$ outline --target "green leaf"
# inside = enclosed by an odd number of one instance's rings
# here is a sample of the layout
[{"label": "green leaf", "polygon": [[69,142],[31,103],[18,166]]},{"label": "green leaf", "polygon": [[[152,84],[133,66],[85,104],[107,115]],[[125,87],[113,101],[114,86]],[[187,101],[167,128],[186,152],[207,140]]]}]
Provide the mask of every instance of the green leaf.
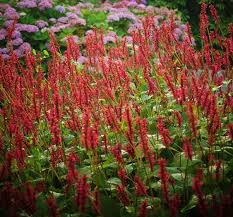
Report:
[{"label": "green leaf", "polygon": [[125,165],[125,170],[126,168],[127,173],[129,173],[129,174],[133,172],[134,168],[134,167],[132,166],[136,164],[133,163]]},{"label": "green leaf", "polygon": [[83,175],[90,175],[91,173],[91,166],[86,166],[78,169],[80,174]]},{"label": "green leaf", "polygon": [[43,50],[43,56],[45,57],[49,57],[50,56],[47,50]]},{"label": "green leaf", "polygon": [[103,169],[110,168],[117,168],[118,166],[118,164],[117,164],[112,156],[109,156],[105,162],[103,163],[102,167]]},{"label": "green leaf", "polygon": [[107,183],[114,185],[120,185],[121,184],[121,180],[119,178],[115,177],[108,179]]},{"label": "green leaf", "polygon": [[115,200],[109,197],[109,195],[105,195],[103,193],[100,197],[101,205],[102,203],[101,209],[101,213],[102,213],[104,217],[121,217],[120,213],[120,209],[121,207],[118,201]]},{"label": "green leaf", "polygon": [[106,180],[103,174],[101,173],[96,173],[93,177],[94,182],[96,185],[96,186],[104,188],[105,186],[106,188]]},{"label": "green leaf", "polygon": [[[174,173],[170,175],[177,181],[180,182],[182,182],[183,178],[182,177],[182,173]],[[184,175],[183,174],[183,176],[184,176]]]},{"label": "green leaf", "polygon": [[31,36],[32,39],[36,41],[45,41],[49,39],[49,37],[48,32],[44,32],[38,31],[40,32],[37,32]]},{"label": "green leaf", "polygon": [[185,213],[195,207],[196,207],[196,206],[198,203],[198,199],[194,194],[191,199],[187,205],[183,208],[181,209],[181,213]]},{"label": "green leaf", "polygon": [[38,217],[44,216],[48,216],[48,210],[46,204],[46,198],[44,194],[40,194],[37,198],[36,203],[36,213],[33,214],[33,216]]}]

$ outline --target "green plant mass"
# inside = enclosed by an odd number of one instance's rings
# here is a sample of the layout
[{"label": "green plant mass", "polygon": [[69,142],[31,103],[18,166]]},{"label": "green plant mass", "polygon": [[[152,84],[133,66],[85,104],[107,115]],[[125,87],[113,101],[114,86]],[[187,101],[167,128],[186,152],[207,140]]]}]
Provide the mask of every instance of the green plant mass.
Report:
[{"label": "green plant mass", "polygon": [[203,3],[196,1],[150,1],[140,0],[106,1],[14,0],[1,2],[0,7],[0,217],[7,217],[194,217],[231,217],[233,211],[233,24],[227,22],[230,18],[226,2],[211,1]]}]

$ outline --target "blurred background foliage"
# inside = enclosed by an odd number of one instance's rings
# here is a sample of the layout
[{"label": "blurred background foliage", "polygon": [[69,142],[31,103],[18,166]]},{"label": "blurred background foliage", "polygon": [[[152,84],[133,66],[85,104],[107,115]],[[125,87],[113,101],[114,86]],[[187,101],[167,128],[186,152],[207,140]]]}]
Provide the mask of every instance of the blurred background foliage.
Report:
[{"label": "blurred background foliage", "polygon": [[164,6],[162,7],[167,7],[171,9],[177,9],[182,17],[183,21],[187,21],[191,24],[193,32],[196,37],[199,31],[199,19],[200,7],[201,3],[206,2],[204,3],[212,4],[216,7],[221,21],[221,29],[225,32],[226,32],[227,26],[228,23],[233,22],[233,0],[148,0],[148,4],[159,7]]},{"label": "blurred background foliage", "polygon": [[[212,4],[217,8],[218,14],[221,20],[221,28],[223,32],[226,32],[228,23],[233,22],[233,0],[147,0],[147,4],[150,5],[158,7],[167,7],[170,9],[176,9],[181,16],[183,21],[187,21],[191,24],[194,35],[196,37],[198,36],[199,32],[199,19],[200,7],[201,3],[206,2],[204,3]],[[61,3],[74,4],[78,2],[85,2],[85,0],[65,0]],[[88,1],[94,4],[99,4],[105,0],[90,0]],[[117,2],[117,0],[108,0],[111,2]],[[60,2],[62,2],[60,0],[56,0],[54,1]],[[197,38],[195,39],[198,40]]]}]

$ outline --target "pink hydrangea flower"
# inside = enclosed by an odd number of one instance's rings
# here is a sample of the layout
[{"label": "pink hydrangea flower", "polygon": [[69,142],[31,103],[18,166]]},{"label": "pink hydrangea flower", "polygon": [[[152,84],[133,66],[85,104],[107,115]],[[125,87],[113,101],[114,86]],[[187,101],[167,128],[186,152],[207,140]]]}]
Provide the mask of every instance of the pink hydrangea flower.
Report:
[{"label": "pink hydrangea flower", "polygon": [[52,8],[53,6],[52,0],[39,0],[38,5],[39,10],[44,10]]},{"label": "pink hydrangea flower", "polygon": [[37,7],[37,3],[36,0],[21,0],[21,1],[17,3],[17,7],[22,8],[36,8]]},{"label": "pink hydrangea flower", "polygon": [[18,39],[14,39],[12,42],[13,46],[18,46],[22,44],[23,44],[23,40],[20,38],[16,38]]},{"label": "pink hydrangea flower", "polygon": [[18,12],[13,8],[11,7],[7,7],[9,8],[6,8],[4,15],[5,19],[10,20],[18,19],[20,16]]},{"label": "pink hydrangea flower", "polygon": [[42,20],[38,20],[37,22],[36,20],[36,26],[41,29],[47,27],[48,27],[48,23],[46,21]]},{"label": "pink hydrangea flower", "polygon": [[21,32],[22,31],[29,32],[30,33],[34,33],[39,31],[39,28],[37,26],[28,24],[16,24],[16,30]]}]

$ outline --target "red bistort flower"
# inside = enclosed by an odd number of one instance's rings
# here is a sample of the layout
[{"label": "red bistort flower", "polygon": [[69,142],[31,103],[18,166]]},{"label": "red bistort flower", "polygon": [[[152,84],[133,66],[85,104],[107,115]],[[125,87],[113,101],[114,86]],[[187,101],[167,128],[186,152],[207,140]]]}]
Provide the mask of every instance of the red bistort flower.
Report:
[{"label": "red bistort flower", "polygon": [[122,185],[118,185],[117,188],[117,192],[119,199],[124,206],[128,206],[130,203],[130,201],[127,193],[124,186]]},{"label": "red bistort flower", "polygon": [[162,138],[162,141],[164,145],[168,148],[173,142],[173,140],[170,136],[169,130],[165,127],[164,122],[162,117],[158,117],[157,122],[157,128],[158,132]]},{"label": "red bistort flower", "polygon": [[192,160],[193,152],[192,145],[189,139],[188,138],[184,138],[183,143],[183,148],[186,159]]},{"label": "red bistort flower", "polygon": [[168,183],[170,175],[169,174],[166,169],[166,165],[167,163],[165,159],[159,159],[158,161],[159,167],[159,171],[158,176],[161,180],[161,187],[165,201],[168,203],[169,203],[168,188]]},{"label": "red bistort flower", "polygon": [[146,217],[147,216],[147,212],[148,200],[147,199],[143,201],[140,206],[139,215],[137,216],[142,217]]},{"label": "red bistort flower", "polygon": [[136,195],[139,196],[147,195],[147,191],[146,187],[142,181],[141,180],[139,176],[135,176],[134,178],[134,182],[135,186]]},{"label": "red bistort flower", "polygon": [[57,205],[56,200],[53,196],[49,196],[47,200],[47,204],[49,211],[50,216],[53,217],[59,217],[60,215],[59,216],[59,211]]},{"label": "red bistort flower", "polygon": [[87,182],[87,178],[88,177],[84,176],[81,178],[80,179],[77,184],[76,193],[75,201],[80,211],[80,212],[85,213],[86,209],[86,206],[88,198],[90,191],[90,186]]}]

